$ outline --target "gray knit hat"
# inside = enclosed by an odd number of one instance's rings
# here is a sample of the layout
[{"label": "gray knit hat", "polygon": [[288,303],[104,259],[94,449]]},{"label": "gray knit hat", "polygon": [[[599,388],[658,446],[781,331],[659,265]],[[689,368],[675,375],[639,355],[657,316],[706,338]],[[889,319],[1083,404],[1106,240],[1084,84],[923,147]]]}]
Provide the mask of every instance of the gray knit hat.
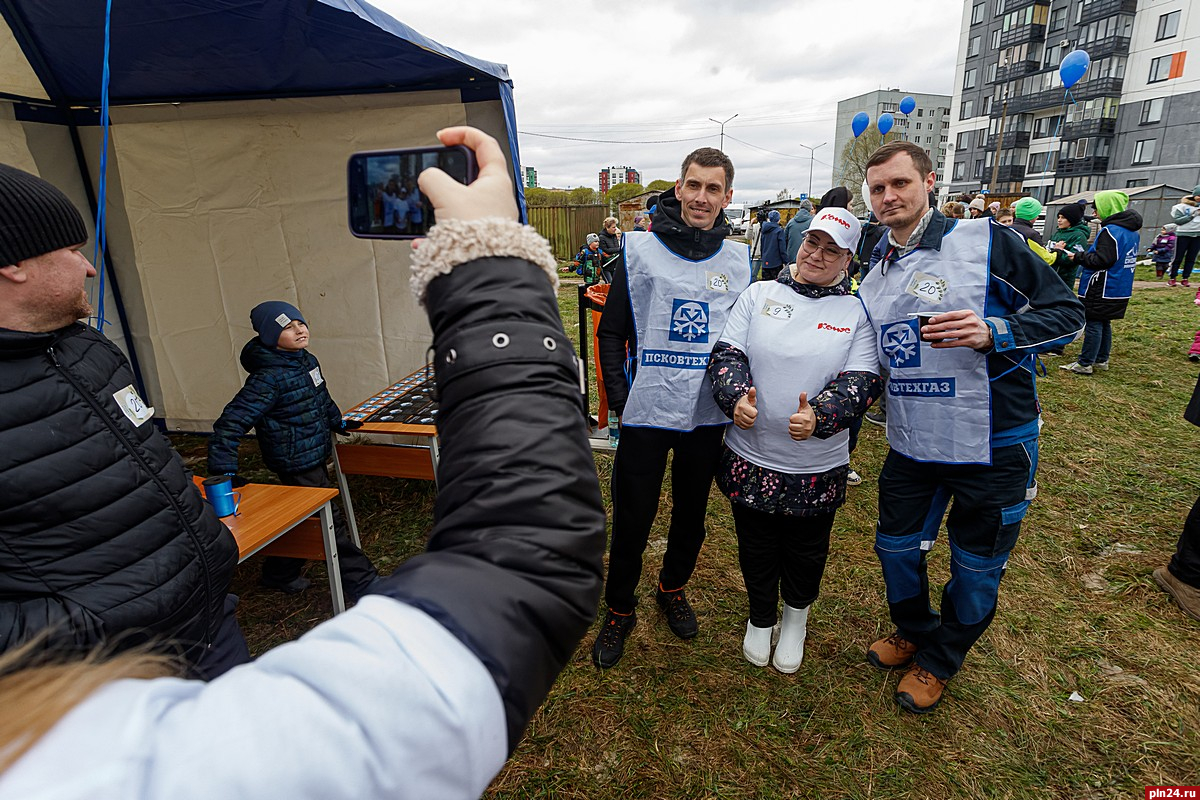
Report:
[{"label": "gray knit hat", "polygon": [[0,163],[0,266],[6,266],[60,249],[79,245],[87,241],[88,236],[81,216],[77,208],[61,191],[45,180],[17,168]]}]

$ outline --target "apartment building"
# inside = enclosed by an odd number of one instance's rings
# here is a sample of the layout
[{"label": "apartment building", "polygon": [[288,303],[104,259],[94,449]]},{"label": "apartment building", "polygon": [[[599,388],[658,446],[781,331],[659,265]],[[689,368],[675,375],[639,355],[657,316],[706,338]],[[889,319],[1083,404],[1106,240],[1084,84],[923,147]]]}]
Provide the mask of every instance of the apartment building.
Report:
[{"label": "apartment building", "polygon": [[[864,112],[870,115],[873,127],[882,113],[891,113],[895,121],[892,131],[901,138],[919,144],[930,156],[935,166],[940,184],[944,177],[944,165],[951,118],[951,97],[947,95],[909,92],[896,89],[881,89],[843,100],[838,102],[833,155],[833,186],[845,185],[840,167],[842,154],[846,146],[853,138],[850,122],[857,113]],[[916,103],[915,109],[908,116],[899,112],[900,101],[907,96],[912,96]]]},{"label": "apartment building", "polygon": [[[1200,53],[1187,65],[1187,52],[1200,44],[1200,4],[1190,0],[965,0],[960,34],[948,155],[950,193],[984,190],[1004,194],[1027,193],[1045,200],[1080,192],[1168,183],[1189,187],[1200,181]],[[1085,49],[1092,62],[1081,80],[1066,92],[1057,69],[1063,57],[1073,49]]]},{"label": "apartment building", "polygon": [[599,171],[599,190],[601,194],[607,193],[612,186],[621,183],[641,183],[641,173],[635,169],[625,166],[618,167],[612,166]]}]

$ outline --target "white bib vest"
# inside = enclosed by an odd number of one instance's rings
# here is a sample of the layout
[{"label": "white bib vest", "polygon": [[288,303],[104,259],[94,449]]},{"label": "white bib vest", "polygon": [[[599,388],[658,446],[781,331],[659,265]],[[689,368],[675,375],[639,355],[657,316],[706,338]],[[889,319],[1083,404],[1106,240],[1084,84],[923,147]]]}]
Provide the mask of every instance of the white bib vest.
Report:
[{"label": "white bib vest", "polygon": [[711,350],[738,295],[751,282],[747,245],[726,240],[719,251],[704,261],[692,261],[674,254],[651,233],[629,232],[623,239],[629,292],[637,339],[636,370],[621,424],[686,431],[702,426],[729,423],[714,401],[706,370]]},{"label": "white bib vest", "polygon": [[877,342],[881,362],[890,372],[886,390],[889,445],[915,461],[991,464],[991,397],[985,355],[967,347],[935,349],[919,338],[917,313],[934,314],[966,309],[984,318],[987,287],[990,278],[989,251],[991,232],[988,220],[961,221],[943,237],[940,251],[920,247],[899,260],[871,271],[859,291],[878,333]]}]

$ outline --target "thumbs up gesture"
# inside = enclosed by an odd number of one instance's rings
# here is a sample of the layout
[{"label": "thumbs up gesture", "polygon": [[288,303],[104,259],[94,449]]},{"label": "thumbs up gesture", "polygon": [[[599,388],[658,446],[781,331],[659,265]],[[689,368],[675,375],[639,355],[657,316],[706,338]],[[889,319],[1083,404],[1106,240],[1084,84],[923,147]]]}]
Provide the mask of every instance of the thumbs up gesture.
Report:
[{"label": "thumbs up gesture", "polygon": [[789,417],[788,431],[791,438],[796,441],[803,441],[811,436],[816,426],[816,418],[814,409],[809,405],[806,392],[801,392],[799,396],[798,410]]},{"label": "thumbs up gesture", "polygon": [[751,428],[755,423],[758,413],[756,405],[757,403],[756,388],[751,387],[748,393],[739,398],[734,410],[733,419],[734,423],[740,428],[745,430]]}]

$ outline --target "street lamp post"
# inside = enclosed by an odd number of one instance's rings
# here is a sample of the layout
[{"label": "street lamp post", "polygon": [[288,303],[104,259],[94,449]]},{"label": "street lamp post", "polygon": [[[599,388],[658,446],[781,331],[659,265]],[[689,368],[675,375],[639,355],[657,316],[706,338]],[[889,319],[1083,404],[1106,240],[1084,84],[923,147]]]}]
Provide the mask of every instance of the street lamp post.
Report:
[{"label": "street lamp post", "polygon": [[815,150],[826,145],[828,142],[812,147],[798,143],[798,146],[802,147],[810,151],[810,169],[808,191],[808,197],[811,201],[812,187],[813,168]]},{"label": "street lamp post", "polygon": [[720,149],[723,153],[724,126],[739,114],[736,113],[722,122],[713,118],[708,118],[712,121],[720,126]]}]

